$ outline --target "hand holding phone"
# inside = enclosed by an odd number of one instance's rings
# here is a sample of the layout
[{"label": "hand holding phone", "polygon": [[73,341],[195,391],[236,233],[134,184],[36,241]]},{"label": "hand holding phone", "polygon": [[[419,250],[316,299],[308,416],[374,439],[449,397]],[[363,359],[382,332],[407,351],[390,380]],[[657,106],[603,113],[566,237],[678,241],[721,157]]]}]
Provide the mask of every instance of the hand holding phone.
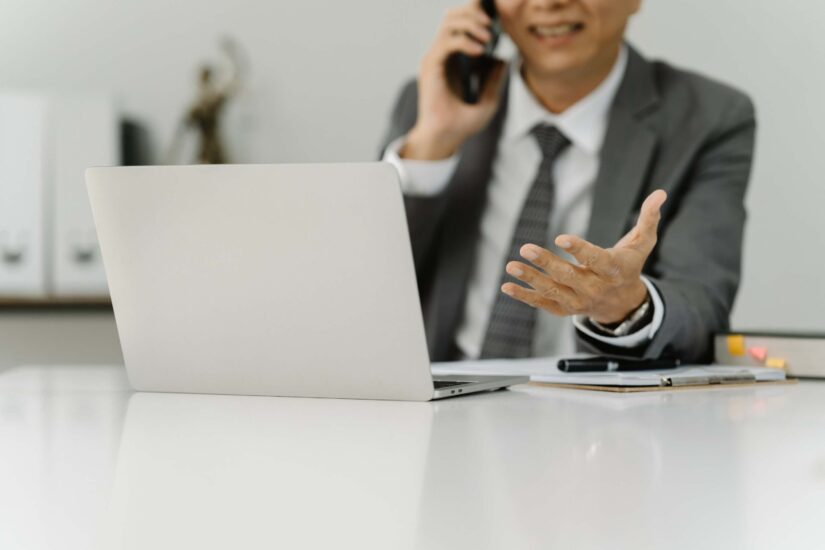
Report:
[{"label": "hand holding phone", "polygon": [[[422,60],[418,77],[418,117],[400,152],[402,158],[422,160],[436,160],[452,156],[468,138],[485,127],[496,111],[505,69],[504,62],[489,58],[488,64],[477,73],[472,72],[477,65],[473,59],[484,55],[488,47],[494,46],[496,35],[493,30],[495,19],[483,8],[481,0],[474,0],[470,3],[451,9],[446,13],[432,46]],[[463,55],[472,60],[465,65],[471,71],[468,78],[453,72],[456,62],[460,66],[464,61],[457,61],[456,54]],[[475,104],[464,101],[462,80],[478,91]],[[493,0],[484,0],[489,7]]]}]

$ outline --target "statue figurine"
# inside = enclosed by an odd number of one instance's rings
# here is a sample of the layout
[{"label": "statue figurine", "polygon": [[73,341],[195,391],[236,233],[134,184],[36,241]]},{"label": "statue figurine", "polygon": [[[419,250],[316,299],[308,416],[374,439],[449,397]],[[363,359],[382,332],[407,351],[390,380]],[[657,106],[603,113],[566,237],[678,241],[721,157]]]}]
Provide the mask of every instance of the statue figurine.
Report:
[{"label": "statue figurine", "polygon": [[168,164],[176,162],[181,141],[185,132],[189,128],[196,130],[199,139],[196,163],[207,164],[221,164],[227,162],[227,158],[220,134],[220,119],[228,100],[238,92],[241,82],[242,63],[237,45],[229,39],[224,39],[221,43],[221,47],[229,61],[230,73],[223,83],[217,83],[213,66],[205,65],[200,69],[198,94],[179,126],[169,152]]}]

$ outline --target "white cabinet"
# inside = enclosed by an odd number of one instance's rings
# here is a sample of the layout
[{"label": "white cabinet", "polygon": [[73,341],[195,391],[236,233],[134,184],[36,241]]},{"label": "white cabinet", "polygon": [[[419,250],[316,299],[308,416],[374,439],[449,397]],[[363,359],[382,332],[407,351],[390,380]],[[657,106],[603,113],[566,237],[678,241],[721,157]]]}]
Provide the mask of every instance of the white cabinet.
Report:
[{"label": "white cabinet", "polygon": [[107,166],[119,164],[119,121],[113,101],[108,95],[90,93],[44,94],[1,92],[0,97],[0,300],[12,298],[106,298],[108,291],[85,186],[84,171],[88,166]]},{"label": "white cabinet", "polygon": [[54,158],[52,201],[51,293],[58,297],[105,296],[109,293],[85,186],[84,172],[87,167],[117,165],[119,160],[118,122],[113,101],[105,95],[75,94],[54,99],[51,104],[51,125],[53,129]]},{"label": "white cabinet", "polygon": [[48,102],[45,97],[29,94],[13,94],[0,94],[0,294],[35,298],[45,296],[47,291],[47,261],[45,231],[46,220],[45,211],[47,203],[48,145],[47,134]]}]

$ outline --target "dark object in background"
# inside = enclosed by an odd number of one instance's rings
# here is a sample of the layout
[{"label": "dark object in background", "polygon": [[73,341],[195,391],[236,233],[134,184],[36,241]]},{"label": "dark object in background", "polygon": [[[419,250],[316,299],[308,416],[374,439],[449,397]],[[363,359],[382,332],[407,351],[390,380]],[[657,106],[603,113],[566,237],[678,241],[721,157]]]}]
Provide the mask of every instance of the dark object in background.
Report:
[{"label": "dark object in background", "polygon": [[149,144],[148,133],[145,127],[133,120],[127,119],[122,119],[120,123],[120,154],[121,164],[125,166],[133,166],[146,165],[150,164]]}]

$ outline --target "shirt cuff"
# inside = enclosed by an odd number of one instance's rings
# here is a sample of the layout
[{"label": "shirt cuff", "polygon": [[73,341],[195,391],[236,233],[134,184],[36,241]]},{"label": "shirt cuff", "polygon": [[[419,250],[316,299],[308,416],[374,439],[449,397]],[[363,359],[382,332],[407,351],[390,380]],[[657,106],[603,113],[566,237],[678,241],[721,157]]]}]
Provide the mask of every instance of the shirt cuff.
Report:
[{"label": "shirt cuff", "polygon": [[389,144],[385,150],[382,160],[395,166],[399,174],[402,192],[411,196],[434,196],[444,191],[452,176],[457,166],[459,159],[458,154],[443,160],[427,161],[403,159],[398,155],[407,136],[402,136]]},{"label": "shirt cuff", "polygon": [[574,317],[574,324],[577,330],[596,340],[618,347],[629,348],[635,348],[647,342],[653,338],[660,328],[662,324],[664,316],[664,303],[657,289],[645,276],[641,276],[641,280],[646,286],[651,299],[653,310],[653,315],[650,322],[633,333],[624,336],[616,337],[607,336],[597,333],[588,327],[586,321],[588,317],[581,315]]}]

